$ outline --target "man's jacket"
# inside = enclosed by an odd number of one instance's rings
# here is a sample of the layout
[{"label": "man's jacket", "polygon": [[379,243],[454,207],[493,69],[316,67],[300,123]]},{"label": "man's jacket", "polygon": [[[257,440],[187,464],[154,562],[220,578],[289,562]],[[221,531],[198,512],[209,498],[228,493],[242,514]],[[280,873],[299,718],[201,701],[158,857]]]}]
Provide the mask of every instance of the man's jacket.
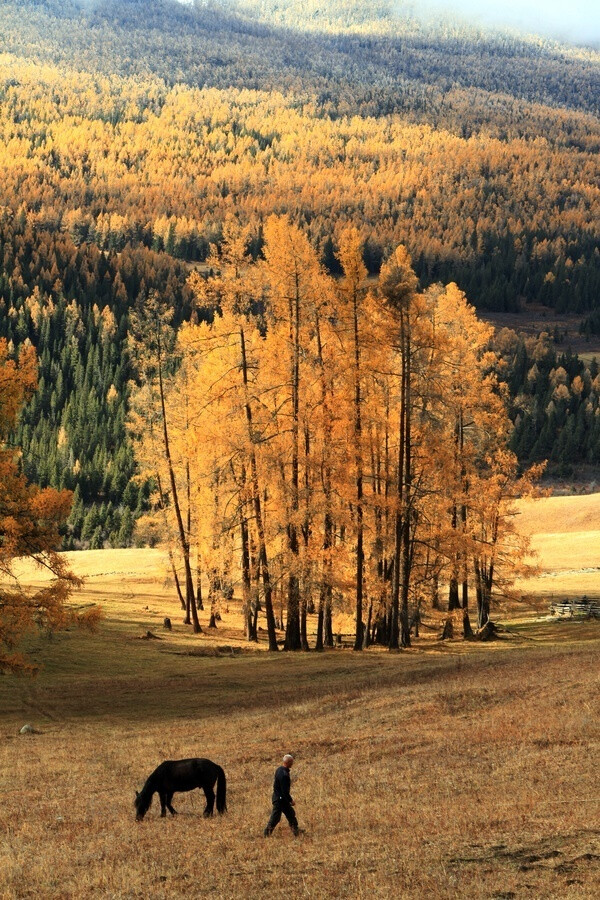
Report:
[{"label": "man's jacket", "polygon": [[275,773],[272,802],[275,803],[280,803],[284,805],[289,805],[292,799],[290,793],[290,774],[289,769],[284,766],[280,766]]}]

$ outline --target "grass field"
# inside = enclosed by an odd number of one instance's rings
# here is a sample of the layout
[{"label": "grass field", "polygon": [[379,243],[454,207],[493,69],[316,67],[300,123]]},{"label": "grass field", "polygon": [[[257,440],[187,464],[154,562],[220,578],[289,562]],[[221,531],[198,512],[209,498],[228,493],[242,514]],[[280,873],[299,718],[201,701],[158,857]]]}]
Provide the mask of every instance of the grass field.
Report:
[{"label": "grass field", "polygon": [[539,599],[585,596],[592,598],[600,598],[600,493],[583,495],[556,496],[535,500],[521,501],[518,521],[519,529],[531,538],[532,549],[536,552],[541,571],[536,578],[521,582],[519,586],[525,593]]},{"label": "grass field", "polygon": [[[392,655],[378,650],[356,655],[350,650],[275,656],[245,648],[236,631],[240,620],[234,603],[215,633],[190,636],[164,577],[160,551],[102,551],[76,555],[76,567],[88,577],[80,602],[102,601],[107,616],[95,635],[71,631],[32,638],[29,650],[43,667],[37,679],[0,678],[0,898],[352,897],[596,898],[600,879],[600,800],[597,763],[600,757],[599,622],[551,622],[539,613],[546,603],[548,571],[556,572],[555,592],[593,563],[593,536],[580,565],[599,499],[583,511],[568,498],[552,498],[522,509],[521,526],[549,556],[524,608],[498,615],[512,630],[490,645],[439,642],[428,628],[413,650]],[[228,815],[204,821],[201,793],[174,796],[178,817],[160,820],[157,800],[142,823],[135,822],[132,796],[162,759],[206,755],[223,765],[228,775]],[[263,839],[274,769],[285,750],[296,754],[292,789],[303,835],[295,840],[283,823],[269,840]],[[23,723],[31,722],[40,734],[18,735]],[[173,633],[160,627],[165,614],[173,619]],[[554,522],[568,521],[557,540]],[[143,639],[149,629],[160,639]]]}]

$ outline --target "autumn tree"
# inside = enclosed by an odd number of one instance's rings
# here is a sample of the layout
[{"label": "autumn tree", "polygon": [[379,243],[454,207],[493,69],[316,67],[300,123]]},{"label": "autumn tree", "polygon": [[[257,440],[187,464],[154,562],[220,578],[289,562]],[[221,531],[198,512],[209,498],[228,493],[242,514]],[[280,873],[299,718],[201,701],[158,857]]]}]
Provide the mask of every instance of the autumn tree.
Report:
[{"label": "autumn tree", "polygon": [[400,245],[382,268],[378,289],[394,316],[396,331],[395,343],[400,367],[399,380],[399,429],[397,447],[395,534],[390,638],[389,649],[398,649],[401,635],[402,646],[410,646],[410,631],[408,617],[408,597],[411,564],[410,547],[410,521],[412,509],[412,473],[413,450],[412,440],[413,420],[413,399],[412,395],[417,279],[412,269],[409,256],[404,246]]},{"label": "autumn tree", "polygon": [[264,591],[269,647],[272,652],[277,651],[271,577],[265,532],[262,488],[260,481],[258,456],[263,437],[257,425],[255,407],[257,400],[252,391],[252,377],[248,357],[248,330],[253,330],[249,320],[253,305],[258,300],[256,287],[248,276],[250,261],[248,253],[249,231],[240,227],[234,219],[229,219],[225,225],[221,249],[214,248],[211,260],[215,274],[206,279],[194,273],[189,280],[199,304],[209,306],[226,315],[236,332],[240,361],[236,394],[242,405],[245,425],[247,458],[241,459],[239,475],[240,482],[238,506],[242,545],[242,562],[245,615],[248,636],[253,637],[250,612],[250,532],[248,526],[249,516],[247,504],[249,498],[257,536],[258,554],[257,566],[261,574]]},{"label": "autumn tree", "polygon": [[367,271],[363,261],[360,236],[356,230],[347,230],[341,236],[339,258],[344,274],[339,290],[347,308],[352,342],[353,420],[354,461],[356,486],[355,503],[356,527],[356,577],[355,650],[363,650],[364,526],[363,493],[364,489],[363,432],[363,363],[361,356],[365,325],[362,308],[362,301],[365,293],[364,284]]},{"label": "autumn tree", "polygon": [[[28,484],[18,469],[16,453],[6,442],[22,404],[36,387],[35,355],[30,345],[23,348],[17,361],[10,357],[6,342],[0,339],[0,574],[2,578],[0,589],[0,672],[33,672],[34,668],[16,648],[25,634],[35,627],[51,631],[73,622],[93,626],[100,614],[96,607],[83,616],[67,606],[68,599],[79,582],[56,551],[61,541],[60,531],[69,513],[72,497],[70,491],[41,490]],[[15,573],[15,558],[28,558],[50,575],[49,583],[36,590],[28,590],[23,587]]]},{"label": "autumn tree", "polygon": [[493,354],[489,351],[492,329],[477,318],[475,311],[454,283],[436,292],[435,319],[436,326],[445,343],[441,361],[440,388],[443,401],[447,445],[450,450],[445,466],[446,486],[450,507],[450,529],[448,537],[450,560],[448,611],[462,608],[464,637],[471,637],[468,603],[469,570],[472,550],[469,546],[470,532],[470,505],[478,483],[477,473],[491,449],[492,435],[497,448],[507,443],[509,420],[492,371]]},{"label": "autumn tree", "polygon": [[132,314],[132,326],[130,336],[130,350],[137,367],[140,391],[137,398],[137,416],[133,426],[137,430],[138,440],[143,441],[146,427],[155,434],[159,431],[161,447],[167,473],[168,485],[163,485],[158,471],[156,475],[163,504],[167,502],[167,495],[175,513],[177,538],[184,565],[186,592],[186,609],[191,615],[194,632],[199,633],[201,629],[198,619],[191,562],[189,530],[186,526],[180,486],[178,486],[171,445],[170,426],[166,401],[166,381],[174,365],[173,353],[175,336],[170,324],[174,311],[154,292],[144,303],[140,303],[137,310]]},{"label": "autumn tree", "polygon": [[289,436],[289,468],[282,471],[283,481],[289,500],[289,510],[286,527],[289,557],[287,612],[285,648],[289,650],[308,649],[303,626],[306,595],[301,596],[300,572],[301,566],[300,536],[301,522],[300,497],[301,433],[305,367],[302,363],[311,317],[310,311],[317,302],[321,273],[315,253],[304,233],[285,218],[270,217],[265,226],[264,271],[268,287],[270,327],[281,334],[288,368],[287,388],[289,393],[285,407]]}]

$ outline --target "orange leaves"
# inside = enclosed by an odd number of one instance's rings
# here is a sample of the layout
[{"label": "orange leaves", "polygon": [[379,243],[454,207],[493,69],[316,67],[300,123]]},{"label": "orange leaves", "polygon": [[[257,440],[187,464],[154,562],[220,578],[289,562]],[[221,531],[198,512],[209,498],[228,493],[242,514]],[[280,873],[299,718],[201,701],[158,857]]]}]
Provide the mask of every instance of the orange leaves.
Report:
[{"label": "orange leaves", "polygon": [[9,357],[6,339],[0,339],[0,440],[4,439],[14,424],[17,413],[24,400],[32,394],[37,385],[35,349],[30,345],[23,345],[20,351],[18,362]]},{"label": "orange leaves", "polygon": [[32,517],[43,527],[52,527],[61,524],[68,515],[70,511],[72,500],[72,492],[67,490],[57,491],[53,489],[47,488],[35,492],[31,497],[29,506]]}]

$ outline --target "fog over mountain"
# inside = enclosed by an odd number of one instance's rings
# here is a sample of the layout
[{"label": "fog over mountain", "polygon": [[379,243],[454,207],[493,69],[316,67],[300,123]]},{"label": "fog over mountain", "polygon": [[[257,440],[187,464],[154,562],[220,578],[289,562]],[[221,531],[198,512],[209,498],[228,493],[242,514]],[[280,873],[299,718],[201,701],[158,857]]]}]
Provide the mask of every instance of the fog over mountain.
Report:
[{"label": "fog over mountain", "polygon": [[[442,18],[457,19],[468,24],[490,28],[513,29],[573,43],[596,46],[600,45],[600,4],[595,0],[574,0],[567,4],[558,0],[485,0],[423,0],[382,0],[371,7],[373,20],[394,18],[403,19],[424,19],[430,24]],[[298,0],[283,0],[275,5],[264,0],[218,0],[219,5],[249,9],[266,19],[274,14],[279,21],[287,21],[289,14],[296,18],[304,12],[307,24],[318,28],[318,23],[329,18],[330,9],[338,5],[334,0],[324,0],[321,4],[303,3]],[[207,5],[203,0],[178,0],[186,5]],[[360,4],[349,3],[349,9]]]},{"label": "fog over mountain", "polygon": [[573,0],[569,4],[556,0],[489,0],[483,5],[480,0],[420,0],[413,5],[415,9],[428,12],[440,10],[447,14],[456,14],[474,23],[505,27],[513,27],[523,30],[578,43],[597,45],[600,41],[600,4],[595,0]]}]

